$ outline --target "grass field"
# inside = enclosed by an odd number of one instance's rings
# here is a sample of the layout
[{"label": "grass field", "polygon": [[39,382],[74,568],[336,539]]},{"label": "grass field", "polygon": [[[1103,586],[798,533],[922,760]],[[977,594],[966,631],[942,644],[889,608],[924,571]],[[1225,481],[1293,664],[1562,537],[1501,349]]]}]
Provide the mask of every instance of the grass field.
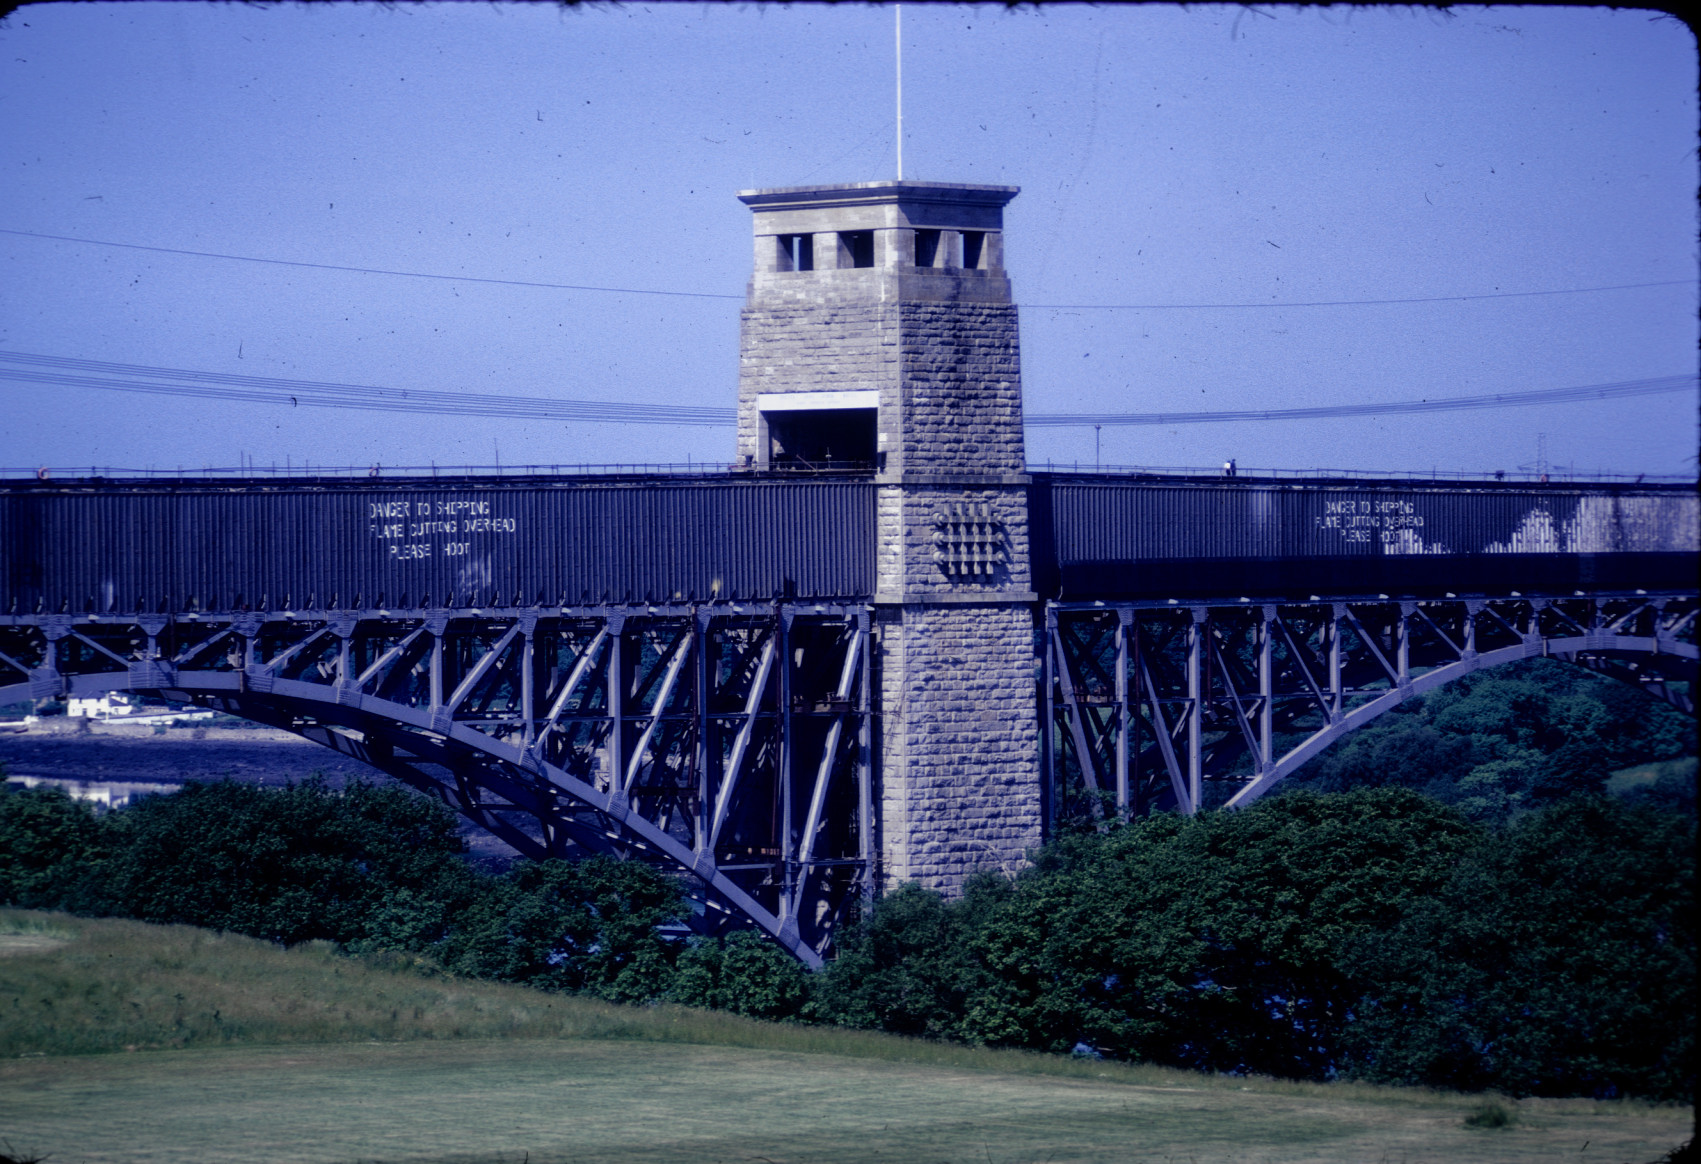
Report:
[{"label": "grass field", "polygon": [[0,1154],[49,1157],[53,1164],[221,1161],[664,1162],[765,1161],[775,1164],[876,1160],[994,1164],[1089,1161],[1376,1164],[1464,1161],[1576,1161],[1580,1164],[1649,1164],[1690,1136],[1691,1110],[1630,1103],[1500,1100],[1513,1122],[1497,1129],[1466,1126],[1483,1098],[1421,1091],[1222,1078],[756,1022],[676,1008],[620,1008],[509,987],[438,978],[339,957],[324,949],[279,950],[260,942],[185,929],[0,910]]}]

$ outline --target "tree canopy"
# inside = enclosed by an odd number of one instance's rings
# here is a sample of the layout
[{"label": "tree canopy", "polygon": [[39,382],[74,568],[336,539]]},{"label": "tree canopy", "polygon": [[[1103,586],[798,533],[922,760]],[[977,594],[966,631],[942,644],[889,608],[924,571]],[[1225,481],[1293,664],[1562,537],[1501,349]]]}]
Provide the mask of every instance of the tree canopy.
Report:
[{"label": "tree canopy", "polygon": [[[1284,790],[1339,791],[1390,784],[1417,789],[1484,823],[1503,824],[1519,812],[1574,794],[1597,794],[1605,791],[1612,771],[1634,765],[1696,755],[1696,729],[1694,720],[1614,679],[1550,659],[1530,659],[1461,678],[1378,719],[1340,741],[1284,782]],[[1651,793],[1671,806],[1694,812],[1693,779]]]}]

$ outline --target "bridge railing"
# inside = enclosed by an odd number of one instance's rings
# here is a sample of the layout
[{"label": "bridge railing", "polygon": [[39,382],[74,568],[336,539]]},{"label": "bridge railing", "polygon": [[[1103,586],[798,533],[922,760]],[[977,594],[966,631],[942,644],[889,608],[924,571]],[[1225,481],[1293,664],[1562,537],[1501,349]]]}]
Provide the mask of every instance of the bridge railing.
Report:
[{"label": "bridge railing", "polygon": [[1660,484],[1694,484],[1695,475],[1564,470],[1551,468],[1544,472],[1503,470],[1379,470],[1324,468],[1262,468],[1234,465],[1231,470],[1224,466],[1163,466],[1048,461],[1029,463],[1029,472],[1080,476],[1216,478],[1263,480],[1331,480],[1540,484],[1637,483]]},{"label": "bridge railing", "polygon": [[[225,466],[0,466],[0,480],[216,480],[273,479],[300,480],[398,478],[491,478],[681,476],[715,476],[753,473],[751,468],[733,462],[690,461],[665,463],[479,464],[462,463],[331,465],[307,463]],[[1696,483],[1693,475],[1675,474],[1592,472],[1550,468],[1546,471],[1382,470],[1324,468],[1274,468],[1207,466],[1169,466],[1049,461],[1028,463],[1028,472],[1105,477],[1224,478],[1259,480],[1329,480],[1551,484],[1621,483],[1678,484]],[[870,471],[869,465],[847,464],[812,466],[791,464],[762,471],[790,476],[838,475]]]},{"label": "bridge railing", "polygon": [[[393,465],[380,463],[350,466],[295,463],[280,465],[136,467],[98,466],[50,466],[0,467],[0,480],[219,480],[280,479],[302,481],[326,480],[498,478],[700,476],[750,475],[754,471],[741,465],[708,460],[664,463],[502,464],[461,464]],[[789,476],[833,476],[870,471],[868,466],[847,463],[835,466],[787,465],[762,472]]]}]

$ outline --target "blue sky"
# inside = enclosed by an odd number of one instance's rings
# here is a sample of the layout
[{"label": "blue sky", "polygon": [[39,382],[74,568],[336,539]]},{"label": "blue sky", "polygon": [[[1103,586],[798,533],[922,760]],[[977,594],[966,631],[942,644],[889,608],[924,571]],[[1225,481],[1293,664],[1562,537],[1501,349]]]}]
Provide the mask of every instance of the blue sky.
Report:
[{"label": "blue sky", "polygon": [[[1685,25],[1652,11],[1558,8],[925,7],[904,9],[905,177],[1022,186],[1007,214],[1007,262],[1021,308],[1025,399],[1031,413],[1265,409],[1559,388],[1691,373],[1697,364],[1696,43]],[[894,177],[893,9],[879,6],[486,6],[85,4],[24,7],[0,27],[0,230],[338,266],[738,297],[749,274],[749,222],[738,188]],[[736,391],[738,299],[573,291],[306,269],[0,234],[0,350],[180,369],[385,386],[657,404],[731,405]],[[366,464],[727,461],[731,429],[410,416],[1,383],[0,466]],[[1541,433],[1551,462],[1588,471],[1694,473],[1697,400],[1681,394],[1520,409],[1308,422],[1103,429],[1105,463],[1478,471],[1534,462]],[[1201,308],[1196,305],[1422,298],[1668,283],[1629,290],[1382,306]],[[1031,430],[1030,462],[1093,462],[1094,432],[1091,428]]]}]

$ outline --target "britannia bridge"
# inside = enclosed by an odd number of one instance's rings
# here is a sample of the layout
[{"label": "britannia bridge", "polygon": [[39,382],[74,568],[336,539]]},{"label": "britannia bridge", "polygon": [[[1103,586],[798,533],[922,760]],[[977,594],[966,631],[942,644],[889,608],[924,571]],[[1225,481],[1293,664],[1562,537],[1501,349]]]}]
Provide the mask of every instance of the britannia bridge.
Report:
[{"label": "britannia bridge", "polygon": [[857,900],[908,880],[950,892],[979,867],[1013,871],[1061,816],[1247,805],[1339,737],[1413,697],[1480,668],[1544,654],[1605,671],[1694,712],[1699,507],[1693,486],[1030,472],[1024,457],[1016,314],[1001,256],[1006,187],[882,182],[744,192],[754,216],[755,266],[741,325],[738,435],[728,471],[680,474],[40,480],[0,485],[0,703],[123,689],[201,705],[297,732],[440,798],[529,857],[610,854],[668,866],[691,887],[703,933],[753,924],[814,965]]}]

